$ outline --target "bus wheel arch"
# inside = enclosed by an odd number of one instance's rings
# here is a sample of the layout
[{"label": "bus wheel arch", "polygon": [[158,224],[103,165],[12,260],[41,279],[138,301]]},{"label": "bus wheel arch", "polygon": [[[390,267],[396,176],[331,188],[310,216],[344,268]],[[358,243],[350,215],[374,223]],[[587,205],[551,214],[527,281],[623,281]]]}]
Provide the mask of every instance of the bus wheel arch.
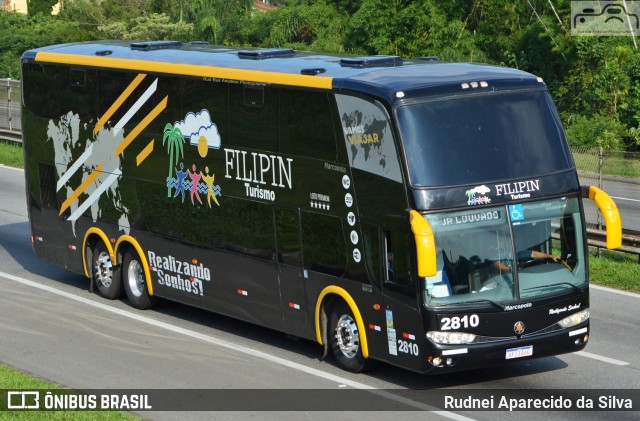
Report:
[{"label": "bus wheel arch", "polygon": [[116,256],[106,235],[100,230],[92,227],[85,235],[83,243],[83,263],[86,276],[91,279],[91,285],[90,290],[92,291],[94,286],[98,288],[99,293],[105,298],[112,300],[120,297],[122,292],[122,287],[120,274],[118,268]]},{"label": "bus wheel arch", "polygon": [[369,368],[371,361],[368,357],[368,349],[366,333],[360,312],[354,300],[344,289],[336,286],[329,286],[323,290],[317,301],[315,319],[317,341],[325,347],[324,357],[330,348],[335,359],[342,368],[352,372],[362,372]]},{"label": "bus wheel arch", "polygon": [[116,245],[117,254],[121,262],[121,269],[123,289],[129,301],[135,308],[142,309],[148,309],[153,307],[157,301],[153,293],[153,288],[150,275],[148,262],[142,249],[134,238],[129,236],[121,236]]}]

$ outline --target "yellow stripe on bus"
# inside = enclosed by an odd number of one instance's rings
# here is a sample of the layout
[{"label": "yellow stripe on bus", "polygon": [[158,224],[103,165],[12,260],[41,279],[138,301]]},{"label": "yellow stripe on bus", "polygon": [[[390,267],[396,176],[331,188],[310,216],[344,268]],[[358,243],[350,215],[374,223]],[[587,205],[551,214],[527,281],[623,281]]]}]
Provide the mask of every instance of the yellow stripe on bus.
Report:
[{"label": "yellow stripe on bus", "polygon": [[155,141],[153,138],[146,147],[137,155],[136,160],[136,166],[140,166],[140,165],[152,152],[154,148],[154,145]]},{"label": "yellow stripe on bus", "polygon": [[61,215],[90,185],[102,172],[103,163],[100,163],[94,170],[81,184],[63,203],[60,210],[59,215]]},{"label": "yellow stripe on bus", "polygon": [[119,156],[148,125],[166,108],[168,100],[168,96],[165,96],[165,98],[139,123],[127,136],[116,148],[115,153],[116,156]]},{"label": "yellow stripe on bus", "polygon": [[134,79],[129,85],[116,100],[106,112],[98,121],[94,129],[94,136],[100,130],[113,115],[117,110],[126,100],[142,81],[146,76],[146,74],[138,74]]},{"label": "yellow stripe on bus", "polygon": [[171,63],[155,61],[137,60],[119,58],[99,57],[71,54],[64,54],[49,52],[37,52],[35,62],[44,62],[83,66],[109,68],[154,73],[162,73],[176,75],[194,76],[243,81],[284,85],[323,89],[332,89],[332,77],[313,76],[297,74],[228,68],[189,64]]}]

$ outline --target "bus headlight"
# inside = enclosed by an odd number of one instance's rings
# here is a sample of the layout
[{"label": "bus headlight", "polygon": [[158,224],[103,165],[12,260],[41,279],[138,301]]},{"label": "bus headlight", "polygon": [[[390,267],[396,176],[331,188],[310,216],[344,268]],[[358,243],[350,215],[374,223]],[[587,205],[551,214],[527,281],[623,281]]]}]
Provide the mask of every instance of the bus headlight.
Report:
[{"label": "bus headlight", "polygon": [[562,319],[557,323],[563,328],[569,328],[579,324],[589,319],[590,316],[588,308],[584,310],[576,313]]},{"label": "bus headlight", "polygon": [[475,339],[476,335],[474,334],[462,332],[450,332],[434,331],[430,331],[426,333],[427,340],[428,339],[435,343],[442,344],[465,344],[472,343]]}]

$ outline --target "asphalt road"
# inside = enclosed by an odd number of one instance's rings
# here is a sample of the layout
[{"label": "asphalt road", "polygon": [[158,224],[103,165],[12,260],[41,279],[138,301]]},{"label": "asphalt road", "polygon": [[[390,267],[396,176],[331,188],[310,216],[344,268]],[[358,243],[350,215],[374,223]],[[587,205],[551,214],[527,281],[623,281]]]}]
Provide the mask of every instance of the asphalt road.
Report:
[{"label": "asphalt road", "polygon": [[[428,394],[430,389],[462,390],[472,396],[480,390],[565,389],[602,389],[638,389],[640,384],[640,354],[637,350],[640,336],[640,295],[593,288],[591,295],[592,338],[585,352],[541,359],[515,362],[508,365],[443,376],[423,376],[385,365],[370,373],[358,375],[342,371],[330,361],[320,361],[321,348],[313,342],[290,339],[280,333],[182,305],[168,304],[151,311],[135,311],[126,301],[108,301],[89,293],[87,280],[35,258],[28,239],[23,172],[0,167],[0,295],[0,362],[73,389],[281,389],[370,390],[379,400],[390,401],[395,412],[254,412],[250,401],[246,407],[249,412],[140,412],[141,417],[154,420],[187,419],[245,419],[250,416],[265,419],[350,419],[358,418],[385,419],[434,419],[439,418],[492,420],[497,418],[519,420],[576,419],[638,419],[638,412],[467,412],[451,411],[427,412],[428,407],[408,399],[403,391],[409,389],[426,389],[417,393]],[[417,412],[396,411],[397,407],[421,410]],[[322,396],[322,391],[314,391],[306,397]]]}]

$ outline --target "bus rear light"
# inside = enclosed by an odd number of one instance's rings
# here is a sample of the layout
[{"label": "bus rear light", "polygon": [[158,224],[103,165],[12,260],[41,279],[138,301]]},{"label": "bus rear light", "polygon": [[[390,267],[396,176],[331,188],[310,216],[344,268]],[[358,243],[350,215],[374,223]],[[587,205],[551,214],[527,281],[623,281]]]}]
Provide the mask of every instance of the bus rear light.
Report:
[{"label": "bus rear light", "polygon": [[450,332],[434,331],[430,331],[426,333],[426,337],[433,342],[439,344],[466,344],[474,342],[476,335],[474,334],[462,332]]},{"label": "bus rear light", "polygon": [[569,328],[577,325],[589,319],[589,311],[590,310],[586,309],[581,311],[564,318],[557,323],[563,328]]}]

